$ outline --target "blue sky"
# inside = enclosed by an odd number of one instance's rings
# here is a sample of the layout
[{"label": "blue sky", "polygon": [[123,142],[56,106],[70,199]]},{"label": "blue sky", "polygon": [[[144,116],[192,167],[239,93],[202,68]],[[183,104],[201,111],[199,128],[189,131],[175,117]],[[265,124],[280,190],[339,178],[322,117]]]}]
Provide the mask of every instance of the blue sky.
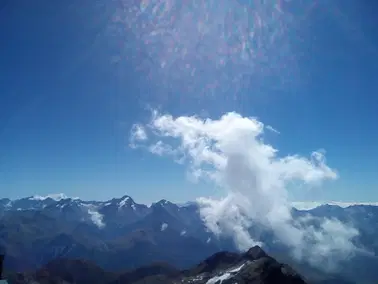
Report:
[{"label": "blue sky", "polygon": [[[268,133],[266,139],[283,153],[308,155],[312,150],[326,148],[328,164],[339,171],[340,179],[326,184],[316,191],[294,191],[293,198],[299,200],[378,201],[377,159],[378,155],[377,104],[378,41],[374,32],[376,7],[361,1],[334,1],[332,5],[326,5],[321,0],[316,7],[284,6],[296,17],[297,25],[291,25],[284,42],[290,41],[290,52],[284,52],[285,44],[276,43],[267,54],[267,72],[260,61],[256,72],[247,79],[248,83],[235,90],[229,79],[245,67],[236,62],[233,69],[228,69],[226,79],[213,89],[213,94],[198,92],[219,75],[202,61],[192,63],[199,69],[203,67],[203,76],[190,80],[180,66],[157,72],[148,77],[144,71],[152,66],[156,56],[162,58],[163,51],[148,47],[137,53],[138,41],[126,28],[120,29],[114,22],[115,15],[121,13],[115,3],[96,5],[88,1],[65,1],[57,4],[47,0],[34,3],[27,1],[6,1],[0,9],[0,196],[14,198],[31,195],[61,192],[86,199],[103,199],[129,194],[142,203],[164,198],[181,201],[214,194],[216,190],[207,185],[187,182],[185,168],[165,158],[161,158],[128,148],[129,130],[134,123],[148,119],[147,107],[157,108],[175,115],[204,115],[216,118],[227,111],[236,111],[246,116],[257,116],[263,122],[279,130],[279,135]],[[270,23],[273,28],[284,23],[286,19]],[[298,20],[305,7],[307,12],[299,25]],[[180,39],[190,38],[193,34],[181,34]],[[211,54],[209,47],[205,45],[203,54]],[[164,59],[174,60],[165,53]]]}]

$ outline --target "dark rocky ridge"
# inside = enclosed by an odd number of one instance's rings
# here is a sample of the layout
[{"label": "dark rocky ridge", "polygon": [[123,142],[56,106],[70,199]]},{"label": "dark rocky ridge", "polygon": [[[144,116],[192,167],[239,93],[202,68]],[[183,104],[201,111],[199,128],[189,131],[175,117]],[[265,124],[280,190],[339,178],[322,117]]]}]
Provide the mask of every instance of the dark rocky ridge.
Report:
[{"label": "dark rocky ridge", "polygon": [[189,284],[221,283],[226,284],[236,283],[241,284],[247,283],[266,284],[303,284],[307,283],[301,276],[288,266],[277,262],[275,259],[269,256],[260,247],[253,247],[247,252],[243,254],[224,252],[217,253],[211,256],[193,268],[188,270],[179,270],[165,263],[157,263],[142,267],[122,273],[108,272],[91,262],[82,260],[57,259],[49,263],[44,267],[32,273],[14,274],[8,274],[10,284],[21,284],[32,283],[37,284],[62,283],[71,284],[69,283],[116,284],[131,284],[136,283],[155,284],[159,283],[174,284],[178,283]]},{"label": "dark rocky ridge", "polygon": [[177,283],[188,284],[221,283],[227,284],[235,283],[242,284],[246,283],[273,284],[306,284],[305,280],[289,266],[279,263],[273,258],[269,256],[259,247],[253,247],[247,252],[243,254],[224,252],[217,253],[209,257],[193,268],[188,270],[179,270],[165,263],[156,263],[125,272],[114,273],[106,271],[90,261],[80,260],[58,259],[49,263],[44,267],[32,273],[28,273],[8,274],[7,276],[10,284],[23,284],[32,283],[36,284],[63,283],[69,284],[71,283],[114,284],[151,283],[149,284],[164,283],[173,284]]}]

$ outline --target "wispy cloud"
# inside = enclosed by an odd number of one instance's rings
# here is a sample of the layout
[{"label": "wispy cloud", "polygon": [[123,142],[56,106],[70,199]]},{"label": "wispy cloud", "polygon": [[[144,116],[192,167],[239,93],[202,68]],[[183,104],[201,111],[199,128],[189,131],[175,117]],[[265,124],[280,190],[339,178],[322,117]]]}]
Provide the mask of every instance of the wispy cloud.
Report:
[{"label": "wispy cloud", "polygon": [[89,214],[92,221],[97,227],[101,228],[105,227],[105,223],[103,221],[103,215],[98,212],[95,208],[89,208],[88,210],[88,214]]},{"label": "wispy cloud", "polygon": [[[186,164],[190,173],[198,180],[206,179],[225,189],[228,193],[226,197],[221,199],[202,198],[198,200],[201,207],[201,214],[208,228],[216,234],[225,234],[233,237],[240,249],[244,249],[254,244],[262,244],[258,237],[250,235],[249,230],[252,222],[268,227],[278,240],[290,247],[294,256],[320,266],[324,264],[326,258],[328,268],[336,265],[338,260],[345,259],[354,253],[356,248],[352,241],[359,233],[356,229],[333,219],[318,220],[308,217],[295,220],[291,214],[291,204],[288,199],[287,184],[295,180],[305,184],[319,184],[326,180],[333,180],[338,178],[336,171],[328,166],[323,151],[315,151],[308,158],[297,155],[279,156],[278,150],[262,140],[264,124],[255,118],[243,117],[235,112],[227,113],[217,120],[201,119],[197,117],[162,115],[155,112],[150,123],[143,127],[159,140],[144,147],[153,153],[161,155],[165,154],[170,155]],[[157,149],[169,149],[169,151],[153,151]],[[316,228],[311,224],[315,221],[319,224]]]},{"label": "wispy cloud", "polygon": [[81,206],[83,206],[85,208],[89,218],[93,223],[95,225],[99,228],[101,229],[105,227],[106,224],[105,223],[103,220],[104,216],[98,211],[98,206],[96,206],[92,204],[88,204],[82,203]]},{"label": "wispy cloud", "polygon": [[265,128],[268,130],[277,134],[280,134],[280,132],[271,126],[270,125],[266,125]]},{"label": "wispy cloud", "polygon": [[130,136],[129,141],[129,145],[131,148],[135,148],[137,144],[135,143],[139,143],[148,139],[147,134],[143,126],[139,125],[135,124],[137,125],[133,125]]}]

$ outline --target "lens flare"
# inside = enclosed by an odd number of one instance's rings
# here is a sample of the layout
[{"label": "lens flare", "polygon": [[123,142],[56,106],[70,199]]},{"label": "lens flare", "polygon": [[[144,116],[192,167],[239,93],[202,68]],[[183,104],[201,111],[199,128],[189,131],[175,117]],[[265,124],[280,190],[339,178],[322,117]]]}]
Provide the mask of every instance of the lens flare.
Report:
[{"label": "lens flare", "polygon": [[[177,103],[191,99],[202,100],[211,97],[224,101],[239,100],[243,90],[248,90],[249,96],[270,88],[282,88],[289,82],[295,81],[298,70],[296,57],[292,49],[292,31],[299,23],[298,13],[291,13],[286,1],[261,1],[197,0],[189,1],[167,0],[152,0],[134,1],[122,1],[114,14],[112,24],[122,33],[132,34],[133,38],[125,43],[138,65],[138,70],[146,74],[146,82],[153,91],[146,100],[162,102],[162,97],[166,96]],[[303,5],[302,11],[310,5]]]}]

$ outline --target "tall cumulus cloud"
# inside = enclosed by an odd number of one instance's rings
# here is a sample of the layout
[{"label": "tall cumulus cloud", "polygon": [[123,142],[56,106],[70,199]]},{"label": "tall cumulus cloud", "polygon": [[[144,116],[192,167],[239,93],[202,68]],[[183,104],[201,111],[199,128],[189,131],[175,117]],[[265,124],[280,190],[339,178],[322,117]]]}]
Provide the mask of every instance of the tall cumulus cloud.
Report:
[{"label": "tall cumulus cloud", "polygon": [[218,119],[201,119],[195,116],[186,116],[174,117],[170,115],[154,112],[151,121],[144,125],[138,124],[133,126],[130,139],[135,147],[140,147],[160,156],[171,156],[176,162],[186,165],[191,178],[195,180],[204,180],[212,182],[226,191],[226,197],[219,199],[199,198],[200,213],[207,227],[217,235],[226,235],[232,237],[239,249],[245,249],[255,244],[264,245],[264,239],[259,239],[251,233],[250,227],[255,224],[268,228],[277,240],[289,248],[295,258],[305,260],[316,267],[326,263],[328,269],[336,266],[339,260],[346,259],[355,253],[357,249],[353,242],[358,233],[356,229],[335,219],[316,219],[312,216],[293,218],[292,207],[288,199],[288,183],[299,182],[305,185],[319,185],[326,180],[338,179],[338,173],[327,165],[324,151],[313,151],[308,158],[297,155],[280,156],[277,149],[263,141],[264,129],[270,129],[256,118],[242,116],[234,112],[227,113]]}]

